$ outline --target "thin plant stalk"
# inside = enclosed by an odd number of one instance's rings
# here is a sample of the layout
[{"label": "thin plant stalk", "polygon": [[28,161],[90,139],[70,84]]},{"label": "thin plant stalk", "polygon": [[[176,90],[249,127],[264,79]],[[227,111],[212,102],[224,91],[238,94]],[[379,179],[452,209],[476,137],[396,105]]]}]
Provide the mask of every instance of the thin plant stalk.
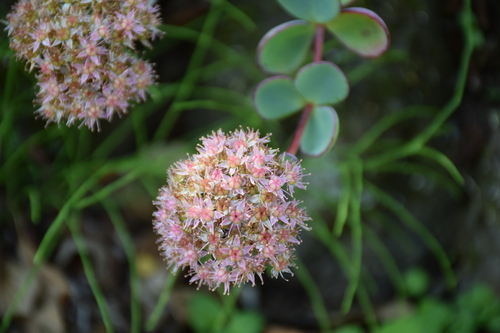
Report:
[{"label": "thin plant stalk", "polygon": [[451,266],[451,263],[446,253],[440,244],[424,225],[409,212],[403,205],[386,193],[374,185],[366,181],[366,187],[368,191],[372,193],[379,202],[381,204],[398,216],[403,223],[410,229],[420,236],[420,237],[431,251],[432,251],[437,260],[446,279],[447,285],[450,289],[456,287],[457,282]]},{"label": "thin plant stalk", "polygon": [[[308,102],[305,107],[291,143],[289,148],[288,148],[287,152],[293,155],[296,155],[299,147],[302,136],[304,131],[313,109],[314,105]],[[321,61],[322,57],[323,48],[324,40],[324,25],[317,25],[316,30],[314,46],[314,62]]]},{"label": "thin plant stalk", "polygon": [[299,257],[294,260],[300,268],[293,270],[304,287],[311,301],[312,307],[317,320],[321,330],[321,332],[329,332],[330,328],[330,321],[328,316],[328,312],[325,305],[320,291],[306,267]]},{"label": "thin plant stalk", "polygon": [[135,250],[132,238],[126,227],[125,222],[114,204],[108,200],[104,200],[102,203],[110,218],[117,232],[119,238],[122,244],[129,264],[130,282],[131,304],[130,303],[131,317],[131,333],[139,333],[141,329],[141,310],[139,292],[139,280],[135,260]]},{"label": "thin plant stalk", "polygon": [[164,287],[161,293],[158,301],[155,307],[146,324],[146,331],[150,331],[154,329],[161,317],[163,313],[170,298],[170,295],[178,275],[169,274],[164,285]]},{"label": "thin plant stalk", "polygon": [[[197,41],[196,46],[184,77],[182,81],[172,104],[172,106],[179,102],[184,101],[189,97],[199,76],[198,72],[192,71],[201,67],[201,66],[211,42],[213,38],[213,34],[217,25],[221,11],[221,6],[219,5],[225,1],[222,0],[217,0],[213,2],[205,20],[202,30]],[[176,109],[171,107],[166,113],[154,135],[153,140],[155,141],[163,139],[168,135],[174,124],[180,115],[182,109]]]},{"label": "thin plant stalk", "polygon": [[417,154],[422,148],[428,140],[432,138],[442,125],[461,104],[467,81],[468,71],[471,58],[474,48],[474,32],[472,15],[471,0],[466,0],[462,12],[465,19],[461,20],[465,43],[461,58],[459,70],[454,92],[451,98],[436,116],[430,124],[419,134],[407,143],[399,147],[389,150],[378,156],[368,160],[365,165],[365,169],[375,169],[389,162]]},{"label": "thin plant stalk", "polygon": [[86,277],[95,298],[104,323],[107,333],[112,333],[114,330],[108,306],[99,284],[86,249],[86,245],[81,235],[81,232],[77,224],[77,219],[74,215],[69,218],[67,223],[77,247],[77,249],[81,259]]},{"label": "thin plant stalk", "polygon": [[228,320],[231,316],[234,310],[237,301],[241,292],[242,287],[236,287],[238,288],[233,288],[232,293],[226,296],[224,295],[220,288],[217,289],[222,301],[224,309],[217,317],[214,324],[214,332],[221,332],[226,325]]},{"label": "thin plant stalk", "polygon": [[341,308],[344,313],[349,312],[358,287],[361,273],[362,259],[362,236],[361,211],[361,198],[363,187],[363,173],[362,162],[356,159],[352,161],[353,177],[353,191],[351,191],[350,204],[350,212],[349,216],[350,220],[353,252],[351,260],[352,264],[351,265],[349,283],[345,293]]}]

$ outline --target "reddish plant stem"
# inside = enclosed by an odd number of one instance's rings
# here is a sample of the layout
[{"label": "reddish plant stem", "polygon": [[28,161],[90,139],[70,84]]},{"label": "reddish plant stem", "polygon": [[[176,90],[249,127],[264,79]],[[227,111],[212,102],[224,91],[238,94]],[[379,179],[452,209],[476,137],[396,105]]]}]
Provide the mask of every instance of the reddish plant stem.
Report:
[{"label": "reddish plant stem", "polygon": [[303,111],[302,115],[297,128],[295,132],[294,137],[290,146],[287,152],[291,154],[296,155],[298,150],[301,138],[306,126],[307,122],[308,121],[313,108],[313,104],[307,103]]},{"label": "reddish plant stem", "polygon": [[325,29],[324,25],[319,24],[316,28],[315,42],[314,49],[314,62],[316,62],[321,61],[322,57],[323,50],[324,34],[324,29]]},{"label": "reddish plant stem", "polygon": [[[313,109],[313,104],[307,103],[304,109],[293,139],[287,152],[291,154],[296,155],[299,147],[301,138]],[[322,57],[324,37],[324,25],[319,24],[316,28],[315,40],[314,51],[314,62],[321,61]]]}]

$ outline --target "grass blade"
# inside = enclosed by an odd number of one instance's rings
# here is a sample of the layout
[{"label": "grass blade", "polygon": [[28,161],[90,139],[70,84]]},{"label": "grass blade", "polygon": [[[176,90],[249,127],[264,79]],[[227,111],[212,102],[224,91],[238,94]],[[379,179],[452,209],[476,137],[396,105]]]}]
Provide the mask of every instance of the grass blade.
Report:
[{"label": "grass blade", "polygon": [[464,185],[465,182],[464,179],[456,167],[453,163],[447,156],[440,152],[432,148],[428,147],[422,147],[418,153],[418,155],[428,158],[434,161],[442,166],[459,185]]},{"label": "grass blade", "polygon": [[153,330],[161,317],[162,314],[165,309],[170,297],[170,295],[178,275],[169,274],[167,278],[163,289],[156,305],[146,324],[146,330],[149,331]]},{"label": "grass blade", "polygon": [[71,216],[67,223],[71,231],[72,236],[76,244],[78,252],[80,256],[83,266],[85,275],[87,279],[97,303],[107,332],[114,332],[113,326],[108,306],[100,288],[93,268],[88,255],[87,252],[85,243],[81,235],[81,233],[77,224],[77,220],[75,216]]},{"label": "grass blade", "polygon": [[135,259],[135,249],[132,237],[126,227],[125,222],[114,204],[105,200],[102,203],[110,218],[117,232],[119,238],[122,244],[129,264],[130,282],[131,304],[131,333],[139,333],[141,330],[141,308],[139,294],[139,279],[138,277]]},{"label": "grass blade", "polygon": [[351,187],[350,174],[347,167],[345,166],[341,168],[342,182],[342,193],[339,201],[337,205],[337,210],[336,219],[334,225],[334,233],[337,237],[341,236],[344,226],[348,216],[348,210],[350,202],[351,192]]},{"label": "grass blade", "polygon": [[422,240],[433,253],[437,260],[442,270],[449,288],[454,288],[456,285],[456,281],[455,276],[451,267],[451,264],[446,253],[434,236],[429,232],[426,227],[404,208],[405,207],[389,195],[372,184],[366,182],[366,187],[368,191],[372,193],[377,200],[384,206],[391,211],[410,229],[420,236]]},{"label": "grass blade", "polygon": [[328,312],[325,305],[321,295],[320,291],[306,267],[304,263],[297,257],[295,261],[299,268],[295,269],[294,272],[297,276],[301,283],[304,287],[311,301],[312,307],[322,332],[328,332],[330,329],[330,321],[328,316]]},{"label": "grass blade", "polygon": [[361,211],[361,198],[363,187],[363,170],[361,161],[357,160],[353,160],[352,164],[353,176],[353,187],[354,191],[351,192],[350,203],[350,218],[353,253],[352,256],[349,283],[345,293],[341,308],[344,313],[348,313],[351,307],[360,280],[362,260],[362,236]]},{"label": "grass blade", "polygon": [[379,238],[377,234],[371,230],[372,229],[365,225],[364,229],[365,233],[364,234],[367,240],[370,244],[372,248],[378,256],[387,273],[400,297],[405,298],[406,296],[406,288],[404,279],[393,257],[384,244]]}]

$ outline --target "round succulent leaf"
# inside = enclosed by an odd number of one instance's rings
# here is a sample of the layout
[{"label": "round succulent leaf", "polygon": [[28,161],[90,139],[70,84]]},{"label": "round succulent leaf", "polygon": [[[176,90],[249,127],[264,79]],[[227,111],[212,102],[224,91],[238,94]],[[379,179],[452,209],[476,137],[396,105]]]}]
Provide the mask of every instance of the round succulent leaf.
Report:
[{"label": "round succulent leaf", "polygon": [[302,152],[311,156],[319,156],[327,152],[334,144],[337,138],[339,130],[339,119],[335,110],[329,106],[316,106],[312,111],[311,115],[307,123],[301,139],[300,146]]},{"label": "round succulent leaf", "polygon": [[291,78],[284,76],[275,76],[262,81],[256,88],[254,95],[254,104],[259,114],[266,119],[280,119],[292,114],[304,107],[305,101],[297,90],[293,81]]},{"label": "round succulent leaf", "polygon": [[357,0],[340,0],[341,6],[344,7],[345,7],[356,1]]},{"label": "round succulent leaf", "polygon": [[298,18],[309,21],[319,23],[325,23],[331,20],[339,14],[341,8],[339,0],[278,0],[279,3],[292,15]]},{"label": "round succulent leaf", "polygon": [[345,9],[334,19],[326,23],[327,29],[333,34],[348,48],[362,56],[367,57],[377,57],[387,50],[390,40],[389,32],[383,20],[374,12],[364,8],[353,7]]},{"label": "round succulent leaf", "polygon": [[331,62],[325,61],[320,61],[309,64],[301,68],[297,74],[295,84],[298,90],[304,97],[307,101],[316,105],[327,104],[334,104],[343,100],[349,95],[349,84],[346,76],[338,66]]},{"label": "round succulent leaf", "polygon": [[306,21],[298,20],[284,23],[272,29],[263,37],[259,43],[257,51],[257,61],[264,71],[276,74],[287,74],[297,69],[303,62],[312,44],[315,32],[314,25]]}]

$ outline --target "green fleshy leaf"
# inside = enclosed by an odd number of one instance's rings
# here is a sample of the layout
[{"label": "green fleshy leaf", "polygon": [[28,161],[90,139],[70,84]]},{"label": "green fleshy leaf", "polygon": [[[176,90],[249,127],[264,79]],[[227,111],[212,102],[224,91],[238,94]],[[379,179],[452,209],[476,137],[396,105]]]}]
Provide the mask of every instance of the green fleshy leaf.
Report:
[{"label": "green fleshy leaf", "polygon": [[233,313],[229,322],[222,333],[230,333],[234,332],[245,333],[256,333],[263,332],[264,324],[264,318],[257,313],[253,312],[238,312]]},{"label": "green fleshy leaf", "polygon": [[345,9],[335,18],[326,24],[329,31],[333,34],[348,48],[362,56],[367,57],[378,57],[388,48],[389,42],[389,32],[384,22],[376,13],[364,8],[356,8],[351,8]]},{"label": "green fleshy leaf", "polygon": [[313,110],[302,136],[300,145],[301,151],[308,155],[315,156],[319,156],[327,152],[334,144],[338,135],[339,129],[339,119],[335,110],[329,106],[316,106]]},{"label": "green fleshy leaf", "polygon": [[357,0],[340,0],[341,6],[344,7],[345,7],[349,5],[355,1]]},{"label": "green fleshy leaf", "polygon": [[357,325],[345,325],[347,326],[343,326],[335,330],[334,329],[334,333],[363,333],[365,332],[362,328]]},{"label": "green fleshy leaf", "polygon": [[223,311],[222,307],[219,302],[212,297],[203,294],[197,293],[190,298],[188,305],[189,323],[196,333],[210,332],[213,331],[216,319],[220,312]]},{"label": "green fleshy leaf", "polygon": [[291,78],[284,76],[275,76],[262,81],[256,88],[254,96],[254,101],[257,111],[263,118],[270,119],[277,119],[285,117],[294,113],[304,107],[305,101],[297,90],[293,81]]},{"label": "green fleshy leaf", "polygon": [[309,21],[319,23],[325,23],[336,17],[340,11],[340,4],[338,0],[278,0],[279,3],[292,15],[298,18]]},{"label": "green fleshy leaf", "polygon": [[315,32],[314,25],[306,21],[297,20],[284,23],[272,29],[263,37],[259,43],[257,51],[257,60],[262,69],[270,73],[282,74],[286,74],[291,72],[298,68],[303,62],[312,44]]},{"label": "green fleshy leaf", "polygon": [[325,61],[311,63],[305,66],[300,69],[297,75],[295,83],[298,90],[304,97],[307,101],[316,105],[327,104],[334,104],[341,101],[346,98],[349,92],[349,84],[346,75],[333,63]]},{"label": "green fleshy leaf", "polygon": [[405,274],[405,280],[408,293],[412,296],[416,297],[420,297],[424,295],[427,290],[429,286],[429,278],[426,272],[419,268],[414,268],[410,270]]}]

